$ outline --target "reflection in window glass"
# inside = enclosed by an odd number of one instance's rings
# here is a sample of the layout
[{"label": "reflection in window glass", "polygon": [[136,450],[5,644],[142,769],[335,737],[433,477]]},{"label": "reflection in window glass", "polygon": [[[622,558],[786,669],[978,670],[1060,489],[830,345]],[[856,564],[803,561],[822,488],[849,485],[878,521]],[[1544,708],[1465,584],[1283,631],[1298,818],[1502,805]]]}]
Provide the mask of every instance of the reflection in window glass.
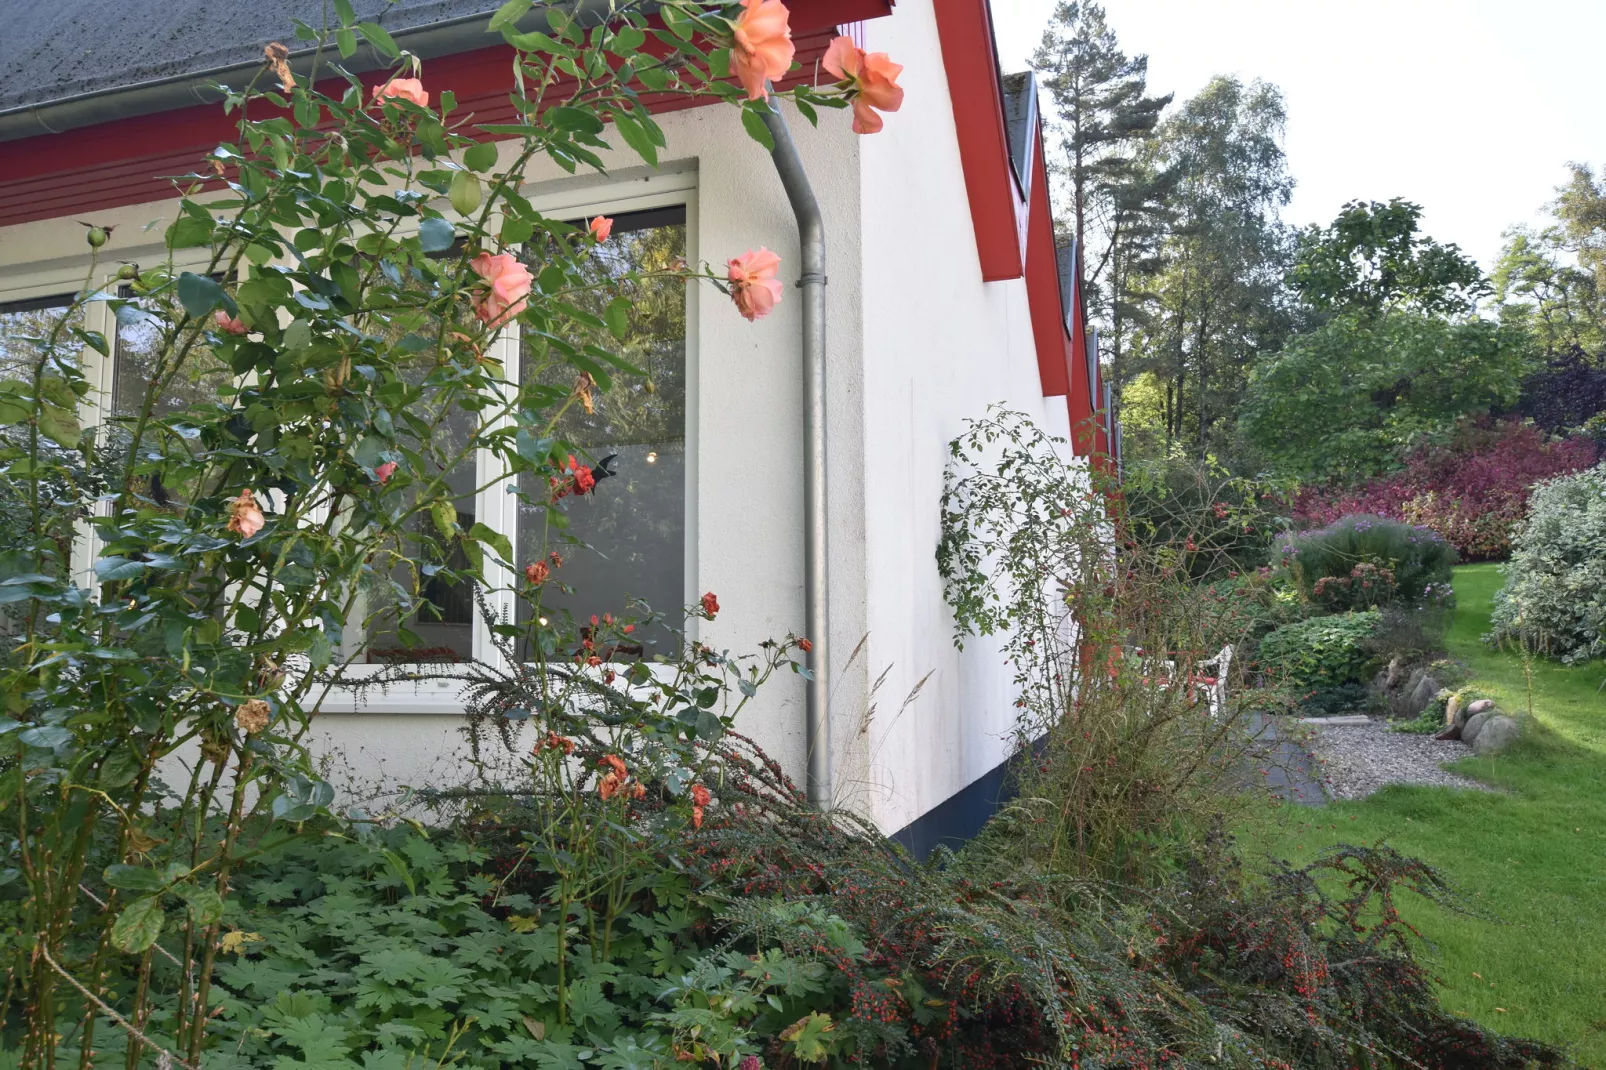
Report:
[{"label": "reflection in window glass", "polygon": [[[70,294],[0,304],[0,379],[30,379],[38,352],[33,343],[23,340],[32,337],[47,337],[72,299]],[[80,305],[69,326],[84,326],[84,308]]]},{"label": "reflection in window glass", "polygon": [[[469,567],[458,542],[446,556],[439,551],[431,517],[426,509],[410,517],[395,549],[399,557],[388,571],[370,576],[365,589],[366,653],[368,663],[465,662],[472,659],[475,608],[472,581],[451,576]],[[477,415],[458,408],[441,406],[427,416],[436,426],[435,446],[442,456],[455,457],[466,449],[475,431]],[[458,526],[466,532],[475,522],[476,460],[471,454],[448,470],[446,480],[453,494]]]},{"label": "reflection in window glass", "polygon": [[[431,516],[424,510],[409,519],[395,546],[391,567],[368,576],[363,593],[366,662],[373,664],[464,662],[472,660],[475,607],[472,580],[455,578],[469,565],[457,543],[443,556]],[[474,436],[479,416],[427,394],[418,417],[434,425],[433,452],[436,457],[450,459],[463,454]],[[476,459],[471,453],[450,468],[445,479],[454,496],[457,523],[465,532],[476,522]],[[429,335],[433,329],[404,316],[389,323],[372,322],[366,326],[375,333],[394,342],[415,329]],[[435,365],[435,353],[422,351],[405,377],[413,386],[422,383]],[[409,492],[400,505],[409,509],[417,497]],[[420,275],[408,280],[408,287],[426,285]],[[456,256],[456,249],[441,255]]]},{"label": "reflection in window glass", "polygon": [[[549,529],[545,509],[520,500],[517,550],[521,561],[535,560],[546,550],[558,549],[566,558],[558,578],[575,589],[569,596],[549,586],[542,603],[545,613],[570,613],[579,621],[604,612],[621,613],[634,598],[672,616],[685,603],[686,417],[686,291],[680,278],[647,279],[625,291],[633,303],[629,332],[621,343],[610,335],[582,339],[617,353],[648,373],[648,384],[633,377],[617,377],[610,391],[597,394],[594,414],[572,406],[556,431],[585,452],[581,461],[595,468],[611,456],[606,468],[617,474],[599,480],[592,495],[562,499],[570,523],[566,531],[585,545],[564,545],[563,533]],[[676,207],[617,216],[610,239],[595,246],[588,266],[594,280],[602,284],[633,271],[667,271],[686,257],[686,210]],[[524,379],[571,387],[577,370],[555,358],[538,358],[527,345],[520,370]],[[673,636],[665,629],[642,630],[646,653],[675,651]],[[542,501],[545,482],[527,475],[519,481],[525,497]],[[585,302],[599,316],[611,296],[601,288]],[[527,622],[531,607],[519,600],[519,623]]]},{"label": "reflection in window glass", "polygon": [[[156,308],[151,298],[134,298],[134,307],[124,308],[118,316],[113,381],[112,411],[114,416],[127,419],[138,417],[154,383],[161,354],[162,320],[140,313]],[[234,381],[230,370],[208,349],[198,345],[192,348],[179,374],[173,376],[152,408],[153,415],[158,417],[176,414],[196,405],[215,405],[228,400],[219,393]],[[134,297],[127,287],[119,295],[125,299]]]},{"label": "reflection in window glass", "polygon": [[[24,301],[0,303],[0,380],[32,382],[40,352],[34,343],[25,339],[49,337],[72,300],[68,294]],[[76,509],[56,507],[44,511],[45,532],[33,532],[31,507],[20,491],[21,484],[15,481],[0,494],[0,570],[7,572],[40,572],[40,563],[20,548],[38,544],[66,547],[72,542],[72,526],[80,514]],[[0,429],[0,448],[27,447],[28,424],[18,423]],[[26,615],[26,603],[16,602],[0,608],[0,634],[10,634],[16,622]],[[81,305],[66,326],[84,326],[84,311]],[[59,450],[57,457],[77,469],[76,454]],[[76,352],[77,344],[69,341],[61,352]],[[46,561],[43,570],[54,573],[56,565]],[[56,453],[51,443],[41,442],[42,449]],[[85,479],[87,474],[78,469],[77,478]],[[53,491],[58,494],[66,489],[57,485]]]}]

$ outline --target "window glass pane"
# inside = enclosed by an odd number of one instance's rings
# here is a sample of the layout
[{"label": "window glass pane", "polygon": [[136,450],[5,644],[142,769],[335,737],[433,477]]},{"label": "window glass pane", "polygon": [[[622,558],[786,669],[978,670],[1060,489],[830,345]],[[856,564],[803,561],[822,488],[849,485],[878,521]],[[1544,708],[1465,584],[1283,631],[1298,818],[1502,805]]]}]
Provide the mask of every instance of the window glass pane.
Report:
[{"label": "window glass pane", "polygon": [[[566,497],[559,503],[570,521],[567,531],[584,545],[565,545],[562,532],[548,529],[546,510],[522,499],[544,500],[544,480],[520,478],[518,559],[526,563],[555,548],[565,557],[556,577],[575,589],[569,596],[549,584],[543,599],[543,613],[570,613],[579,621],[604,612],[620,613],[636,598],[673,617],[686,600],[685,553],[686,493],[686,287],[679,278],[646,279],[634,284],[622,279],[630,271],[666,271],[686,257],[686,210],[679,207],[616,216],[610,239],[594,247],[588,269],[601,287],[582,302],[599,316],[611,296],[608,285],[617,280],[633,303],[628,333],[622,343],[606,333],[585,340],[616,352],[648,373],[648,382],[621,374],[607,393],[598,393],[593,414],[575,404],[556,429],[586,455],[577,459],[596,469],[604,460],[614,475],[600,479],[591,495]],[[520,373],[527,380],[572,386],[576,371],[555,358],[539,357],[526,346]],[[674,636],[665,629],[642,629],[643,653],[675,653]],[[519,623],[527,622],[531,607],[522,599],[518,601]]]},{"label": "window glass pane", "polygon": [[[154,299],[134,296],[126,286],[118,296],[134,300],[136,308],[124,310],[118,318],[113,379],[112,413],[125,421],[138,417],[157,376],[163,321],[142,316],[136,310],[155,309]],[[153,415],[158,417],[176,414],[195,405],[229,404],[229,399],[219,392],[232,385],[233,377],[229,369],[205,346],[197,345],[191,349],[178,373],[171,376],[152,408]]]},{"label": "window glass pane", "polygon": [[[412,516],[386,554],[376,558],[377,567],[364,584],[361,615],[365,622],[365,660],[371,664],[469,661],[473,655],[473,624],[476,613],[472,581],[455,576],[469,565],[457,544],[443,557],[431,516],[425,510]],[[463,456],[475,433],[479,416],[428,393],[414,414],[435,427],[431,451],[437,464],[447,465],[446,482],[454,494],[458,526],[466,531],[475,523],[477,466],[474,455]],[[411,316],[394,318],[390,323],[368,322],[367,329],[394,342],[411,331],[432,337],[435,328]],[[420,352],[404,377],[414,386],[424,382],[437,363],[434,351]],[[417,495],[410,493],[396,501],[399,508],[410,508]],[[427,285],[415,274],[406,281],[409,288]],[[455,248],[442,256],[457,256]]]}]

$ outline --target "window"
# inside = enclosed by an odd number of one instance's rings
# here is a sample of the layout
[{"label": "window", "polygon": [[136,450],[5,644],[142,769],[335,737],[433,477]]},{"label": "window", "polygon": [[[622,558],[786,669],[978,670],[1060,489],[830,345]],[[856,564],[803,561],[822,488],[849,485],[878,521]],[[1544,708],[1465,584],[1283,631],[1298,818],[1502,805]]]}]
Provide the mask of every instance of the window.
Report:
[{"label": "window", "polygon": [[[549,531],[547,511],[523,504],[493,456],[467,457],[446,472],[463,530],[481,522],[510,535],[519,565],[556,548],[566,560],[557,577],[576,589],[571,597],[550,588],[542,612],[588,618],[592,613],[623,612],[634,598],[673,618],[690,597],[696,517],[690,505],[695,473],[696,382],[694,368],[696,290],[679,279],[649,279],[623,285],[634,306],[624,341],[602,331],[592,340],[648,372],[651,385],[621,374],[588,415],[576,405],[556,429],[602,477],[593,494],[561,501],[567,524]],[[497,657],[472,586],[453,577],[463,560],[439,560],[428,531],[408,528],[395,540],[389,560],[376,560],[347,625],[347,651],[363,648],[351,675],[357,679],[382,667]],[[589,269],[599,283],[696,261],[694,177],[690,172],[657,174],[629,185],[627,198],[603,201],[570,188],[533,201],[552,218],[614,217],[611,238],[592,249]],[[113,443],[126,432],[156,371],[157,325],[138,315],[141,299],[114,318],[105,301],[91,301],[82,313],[84,327],[101,331],[113,343],[110,360],[86,348],[82,357],[92,390],[84,403],[83,422]],[[34,357],[31,344],[14,341],[48,327],[83,281],[83,263],[68,267],[10,266],[0,277],[0,379],[17,377]],[[454,681],[427,679],[368,692],[342,689],[325,698],[326,709],[448,713],[460,710]],[[198,350],[158,400],[152,416],[182,423],[182,412],[195,405],[230,404],[236,377],[208,351]],[[505,331],[489,353],[515,378],[529,377],[570,389],[577,370],[520,341],[516,327]],[[439,456],[460,452],[479,415],[444,405],[420,416],[435,423]],[[88,518],[78,518],[72,566],[81,583],[94,584],[95,541]],[[508,589],[521,576],[507,576],[504,589],[481,592],[493,610],[526,623],[527,605]],[[639,629],[642,656],[674,652],[671,630]],[[516,489],[543,501],[547,489],[522,480]],[[163,258],[164,249],[124,249],[123,256]],[[609,294],[578,301],[600,316]],[[176,271],[206,271],[204,260],[174,263]],[[160,435],[167,448],[186,448],[181,435]]]},{"label": "window", "polygon": [[[597,393],[591,414],[576,404],[555,429],[586,455],[577,459],[602,476],[591,495],[564,498],[569,535],[580,542],[565,546],[560,533],[549,530],[546,510],[522,500],[518,510],[518,558],[533,561],[546,549],[557,549],[565,557],[559,578],[576,589],[572,596],[550,587],[543,599],[543,612],[568,613],[580,621],[604,612],[622,613],[635,598],[673,616],[687,598],[687,286],[680,278],[648,278],[625,293],[634,302],[628,332],[622,341],[610,336],[587,340],[615,351],[648,374],[647,382],[621,376],[606,393]],[[679,205],[615,215],[611,239],[594,247],[589,268],[598,283],[636,272],[666,271],[687,260],[687,209]],[[521,347],[521,378],[572,386],[575,369],[527,344]],[[660,628],[641,630],[642,654],[672,650],[673,632]],[[522,497],[541,502],[546,490],[525,476],[521,481]],[[600,314],[609,297],[590,296],[590,311]],[[526,623],[531,607],[519,601],[519,623]]]}]

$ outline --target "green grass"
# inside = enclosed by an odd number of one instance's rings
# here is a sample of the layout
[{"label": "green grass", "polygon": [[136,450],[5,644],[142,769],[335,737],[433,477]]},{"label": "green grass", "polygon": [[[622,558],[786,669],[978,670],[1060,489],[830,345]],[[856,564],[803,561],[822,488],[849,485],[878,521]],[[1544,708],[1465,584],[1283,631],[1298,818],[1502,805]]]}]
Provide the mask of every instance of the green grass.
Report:
[{"label": "green grass", "polygon": [[1500,1030],[1563,1044],[1586,1066],[1606,1069],[1606,695],[1597,691],[1604,673],[1599,665],[1573,669],[1541,661],[1525,668],[1522,657],[1490,649],[1481,642],[1501,579],[1496,565],[1469,565],[1456,569],[1458,608],[1447,640],[1452,654],[1470,666],[1473,684],[1513,712],[1533,713],[1523,741],[1502,755],[1464,760],[1452,768],[1502,789],[1499,794],[1434,788],[1389,788],[1365,800],[1316,808],[1284,806],[1246,822],[1240,841],[1253,852],[1302,862],[1333,843],[1384,841],[1435,866],[1458,887],[1479,917],[1460,916],[1425,904],[1409,904],[1406,915],[1432,944],[1430,952],[1447,1008]]}]

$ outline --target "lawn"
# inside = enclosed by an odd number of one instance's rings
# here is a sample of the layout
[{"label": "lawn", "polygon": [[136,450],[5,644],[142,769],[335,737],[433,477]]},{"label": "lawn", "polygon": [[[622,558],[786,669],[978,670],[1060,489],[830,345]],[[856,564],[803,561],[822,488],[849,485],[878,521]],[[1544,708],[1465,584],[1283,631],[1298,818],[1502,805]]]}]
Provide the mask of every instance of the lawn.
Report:
[{"label": "lawn", "polygon": [[1597,691],[1604,673],[1599,665],[1574,670],[1541,661],[1527,674],[1521,657],[1488,649],[1481,641],[1501,578],[1496,565],[1468,565],[1455,570],[1458,610],[1448,638],[1451,653],[1471,667],[1474,683],[1512,711],[1532,709],[1533,721],[1521,743],[1501,756],[1465,759],[1453,768],[1502,789],[1500,794],[1430,788],[1390,788],[1365,800],[1316,808],[1283,806],[1246,824],[1241,833],[1244,846],[1301,862],[1335,842],[1383,841],[1430,862],[1455,884],[1479,917],[1460,916],[1425,904],[1412,904],[1407,915],[1427,937],[1447,1008],[1505,1031],[1568,1045],[1583,1065],[1606,1069],[1606,694]]}]

